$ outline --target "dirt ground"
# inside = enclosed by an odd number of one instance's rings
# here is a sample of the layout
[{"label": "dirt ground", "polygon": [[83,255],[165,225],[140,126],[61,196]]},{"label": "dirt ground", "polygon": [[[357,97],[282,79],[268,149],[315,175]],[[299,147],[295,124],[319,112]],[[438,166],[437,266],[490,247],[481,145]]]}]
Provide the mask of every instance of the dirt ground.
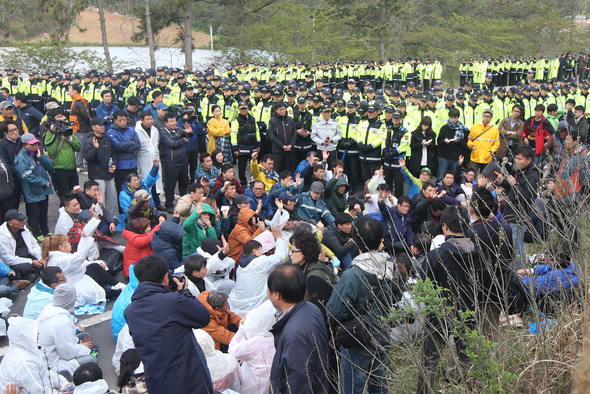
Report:
[{"label": "dirt ground", "polygon": [[[109,45],[121,45],[138,44],[131,40],[131,36],[138,30],[140,22],[137,18],[130,16],[107,12],[105,10],[105,15],[107,30],[107,38]],[[69,38],[72,43],[90,43],[101,44],[101,33],[98,9],[95,7],[89,7],[81,13],[75,25],[71,28]],[[155,45],[163,47],[181,47],[183,42],[175,43],[174,42],[182,28],[173,25],[163,29],[159,35],[155,37]],[[193,42],[196,48],[208,45],[210,39],[208,34],[193,31]]]}]

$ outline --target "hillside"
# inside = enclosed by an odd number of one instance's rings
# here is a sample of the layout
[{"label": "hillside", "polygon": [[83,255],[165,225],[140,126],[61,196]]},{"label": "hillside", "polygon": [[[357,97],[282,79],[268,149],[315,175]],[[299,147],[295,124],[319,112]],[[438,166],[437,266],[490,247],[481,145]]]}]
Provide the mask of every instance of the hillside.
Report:
[{"label": "hillside", "polygon": [[[105,15],[107,30],[107,37],[109,45],[123,45],[138,44],[131,40],[131,36],[136,32],[140,24],[139,19],[131,16],[107,12],[105,10]],[[69,38],[72,43],[84,43],[101,44],[101,33],[98,9],[95,7],[89,7],[78,16],[77,23],[70,30]],[[181,30],[179,26],[169,26],[163,30],[159,35],[155,37],[155,44],[162,47],[178,47],[182,46],[182,42],[175,44],[173,43]],[[193,42],[196,47],[208,46],[209,41],[209,35],[202,33],[193,31]]]}]

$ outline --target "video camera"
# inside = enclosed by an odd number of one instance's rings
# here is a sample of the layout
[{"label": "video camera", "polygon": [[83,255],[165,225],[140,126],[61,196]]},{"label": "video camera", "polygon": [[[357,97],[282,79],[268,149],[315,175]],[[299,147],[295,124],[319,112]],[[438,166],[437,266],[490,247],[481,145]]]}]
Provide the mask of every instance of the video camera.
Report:
[{"label": "video camera", "polygon": [[45,128],[53,133],[57,135],[61,135],[65,137],[69,137],[73,134],[73,130],[71,126],[75,123],[71,122],[65,119],[57,119],[53,117],[48,116],[47,120],[44,123]]},{"label": "video camera", "polygon": [[181,274],[174,273],[171,271],[168,272],[169,284],[169,288],[173,291],[179,291],[178,286],[174,280],[173,281],[174,278],[178,279],[180,283],[184,283],[185,277]]},{"label": "video camera", "polygon": [[174,105],[173,106],[175,115],[179,118],[184,118],[185,115],[189,115],[188,116],[190,122],[195,121],[197,120],[197,116],[195,112],[195,108],[191,106],[188,107],[186,106],[176,104]]}]

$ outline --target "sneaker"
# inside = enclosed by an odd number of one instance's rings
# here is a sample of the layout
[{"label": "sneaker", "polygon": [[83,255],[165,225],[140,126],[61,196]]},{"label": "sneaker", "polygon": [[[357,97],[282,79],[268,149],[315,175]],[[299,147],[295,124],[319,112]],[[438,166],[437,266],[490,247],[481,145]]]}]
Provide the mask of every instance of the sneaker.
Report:
[{"label": "sneaker", "polygon": [[118,283],[114,286],[111,287],[112,290],[123,290],[126,286],[127,285],[121,282]]},{"label": "sneaker", "polygon": [[90,355],[96,358],[97,356],[98,358],[99,351],[99,347],[97,346],[92,346]]},{"label": "sneaker", "polygon": [[36,237],[37,242],[40,244],[42,244],[45,238],[45,236],[43,235],[39,235],[41,236]]},{"label": "sneaker", "polygon": [[30,285],[31,282],[27,280],[19,280],[11,282],[13,285],[19,289],[17,290],[23,290]]},{"label": "sneaker", "polygon": [[166,208],[164,207],[160,204],[156,205],[155,208],[159,211],[166,211]]},{"label": "sneaker", "polygon": [[50,237],[54,235],[54,233],[53,235],[50,231],[49,233],[43,235],[46,237]]}]

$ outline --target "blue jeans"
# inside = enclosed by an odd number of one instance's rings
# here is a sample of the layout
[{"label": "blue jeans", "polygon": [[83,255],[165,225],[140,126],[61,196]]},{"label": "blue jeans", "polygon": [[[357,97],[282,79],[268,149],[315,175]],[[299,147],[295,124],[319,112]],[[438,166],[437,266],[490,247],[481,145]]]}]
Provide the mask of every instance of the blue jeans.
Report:
[{"label": "blue jeans", "polygon": [[12,294],[14,294],[18,293],[18,288],[12,284],[12,283],[7,276],[3,277],[0,277],[0,297],[6,297]]},{"label": "blue jeans", "polygon": [[456,169],[458,162],[458,160],[450,160],[438,157],[438,165],[437,180],[441,180],[444,176],[445,171],[451,171],[454,173]]},{"label": "blue jeans", "polygon": [[525,258],[524,247],[524,235],[526,231],[526,226],[513,223],[509,223],[512,233],[513,242],[515,250],[515,255],[513,263],[511,268],[515,271],[523,268],[523,263]]},{"label": "blue jeans", "polygon": [[385,377],[385,365],[377,359],[375,359],[369,371],[359,367],[360,360],[356,360],[347,349],[341,349],[341,359],[340,394],[363,394],[366,386],[367,393],[384,394],[389,392],[386,378]]},{"label": "blue jeans", "polygon": [[350,267],[352,260],[359,254],[359,250],[356,246],[354,249],[349,252],[345,255],[336,255],[340,261],[341,263],[341,267],[342,269],[346,269]]}]

